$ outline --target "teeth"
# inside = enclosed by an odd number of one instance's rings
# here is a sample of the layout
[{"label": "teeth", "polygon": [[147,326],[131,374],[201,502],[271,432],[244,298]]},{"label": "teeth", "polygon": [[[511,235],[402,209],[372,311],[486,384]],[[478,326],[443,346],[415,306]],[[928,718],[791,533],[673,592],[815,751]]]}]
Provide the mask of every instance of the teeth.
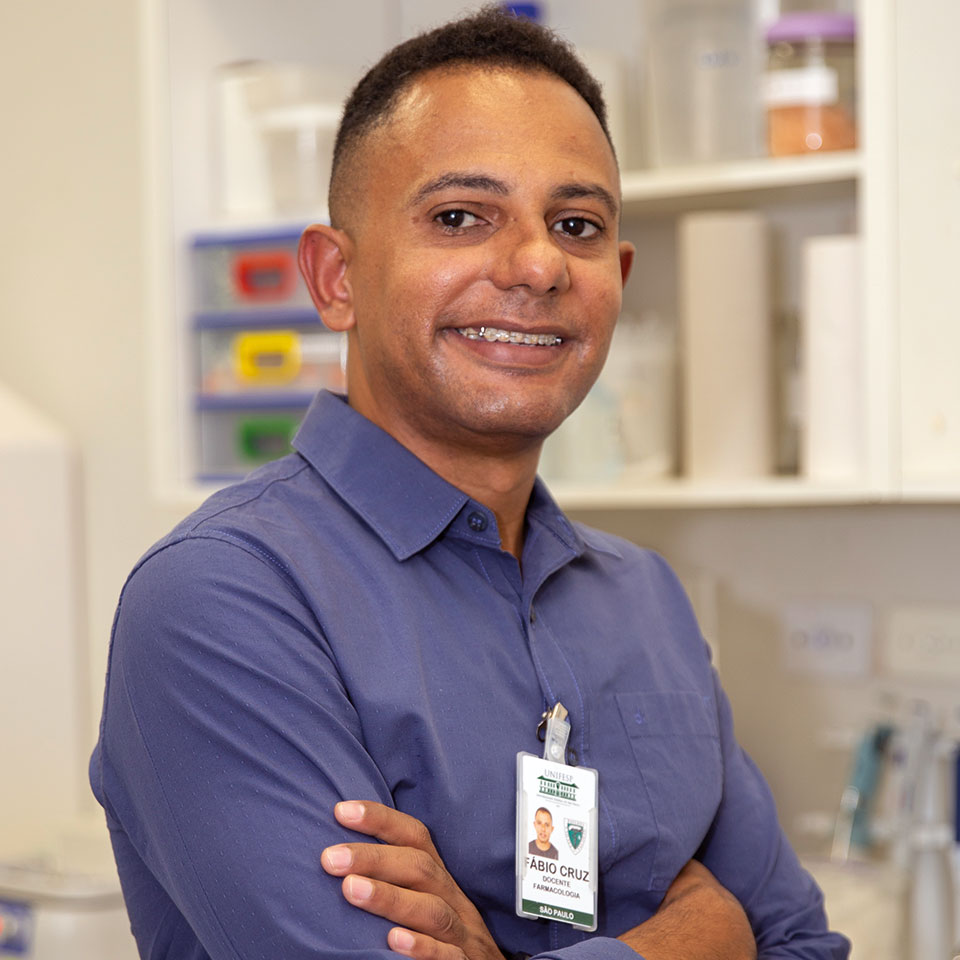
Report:
[{"label": "teeth", "polygon": [[537,334],[503,330],[499,328],[482,326],[478,328],[471,327],[457,328],[457,332],[468,339],[475,340],[485,340],[489,342],[503,342],[517,345],[540,346],[554,346],[562,343],[562,338],[552,334]]}]

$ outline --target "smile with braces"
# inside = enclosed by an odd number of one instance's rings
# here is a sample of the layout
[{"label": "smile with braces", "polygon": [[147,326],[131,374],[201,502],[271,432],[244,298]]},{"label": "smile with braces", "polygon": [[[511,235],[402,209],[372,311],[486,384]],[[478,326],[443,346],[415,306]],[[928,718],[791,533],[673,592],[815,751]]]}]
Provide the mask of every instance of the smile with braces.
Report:
[{"label": "smile with braces", "polygon": [[457,332],[468,339],[475,340],[485,340],[489,342],[499,342],[530,346],[552,346],[562,344],[562,338],[552,334],[546,334],[524,333],[520,331],[510,331],[488,326],[456,328]]}]

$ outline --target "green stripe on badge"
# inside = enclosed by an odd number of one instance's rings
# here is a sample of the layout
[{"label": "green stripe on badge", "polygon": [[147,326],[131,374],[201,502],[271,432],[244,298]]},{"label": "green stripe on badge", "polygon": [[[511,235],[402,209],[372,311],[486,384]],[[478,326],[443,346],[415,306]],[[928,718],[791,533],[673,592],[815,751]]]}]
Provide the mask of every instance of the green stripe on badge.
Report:
[{"label": "green stripe on badge", "polygon": [[535,901],[522,899],[522,912],[540,917],[578,924],[585,926],[592,926],[595,918],[592,914],[553,906]]}]

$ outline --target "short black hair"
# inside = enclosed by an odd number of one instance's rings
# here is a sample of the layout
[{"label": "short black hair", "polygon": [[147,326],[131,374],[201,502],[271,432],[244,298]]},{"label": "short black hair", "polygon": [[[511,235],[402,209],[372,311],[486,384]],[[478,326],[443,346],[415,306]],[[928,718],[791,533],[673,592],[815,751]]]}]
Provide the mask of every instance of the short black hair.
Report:
[{"label": "short black hair", "polygon": [[399,96],[418,75],[436,68],[478,65],[549,72],[568,83],[584,99],[595,115],[613,150],[601,87],[581,61],[570,43],[548,28],[513,14],[497,3],[489,3],[475,13],[420,34],[391,49],[362,78],[347,99],[335,141],[329,195],[329,211],[333,226],[339,226],[346,201],[349,160],[368,133],[388,120]]}]

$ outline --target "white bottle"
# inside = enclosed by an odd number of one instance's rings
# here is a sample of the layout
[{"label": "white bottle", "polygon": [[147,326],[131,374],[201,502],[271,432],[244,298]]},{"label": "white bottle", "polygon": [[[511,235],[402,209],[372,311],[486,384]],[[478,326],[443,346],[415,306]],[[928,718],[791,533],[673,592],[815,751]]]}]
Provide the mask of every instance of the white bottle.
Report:
[{"label": "white bottle", "polygon": [[945,766],[947,755],[943,740],[931,729],[923,741],[914,801],[914,824],[912,834],[913,856],[910,913],[910,960],[949,960],[953,957],[954,907],[951,856],[952,834],[947,815]]}]

